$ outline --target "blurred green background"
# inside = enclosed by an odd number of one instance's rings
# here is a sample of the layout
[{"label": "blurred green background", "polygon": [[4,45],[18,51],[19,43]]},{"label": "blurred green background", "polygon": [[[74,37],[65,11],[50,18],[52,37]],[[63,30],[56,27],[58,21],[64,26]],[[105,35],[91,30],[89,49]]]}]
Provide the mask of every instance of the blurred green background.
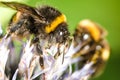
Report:
[{"label": "blurred green background", "polygon": [[[50,5],[60,10],[67,16],[67,20],[69,25],[69,29],[71,32],[71,33],[73,32],[75,27],[78,23],[81,20],[86,19],[90,19],[100,24],[108,31],[108,35],[107,38],[110,44],[111,48],[111,53],[110,58],[108,62],[105,70],[103,74],[99,77],[94,80],[120,80],[120,0],[23,0],[5,0],[8,1],[16,1],[25,3],[32,6],[45,5]],[[3,28],[5,29],[9,20],[12,15],[14,11],[10,10],[9,9],[0,7],[0,23],[1,23]],[[1,1],[6,1],[4,0],[0,0]]]}]

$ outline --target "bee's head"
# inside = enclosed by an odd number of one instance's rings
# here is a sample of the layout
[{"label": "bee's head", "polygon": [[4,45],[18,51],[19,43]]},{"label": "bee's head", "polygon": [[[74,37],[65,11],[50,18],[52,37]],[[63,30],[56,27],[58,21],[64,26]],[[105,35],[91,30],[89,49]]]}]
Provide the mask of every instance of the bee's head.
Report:
[{"label": "bee's head", "polygon": [[97,24],[96,23],[89,20],[82,20],[78,25],[76,29],[76,31],[74,35],[75,36],[77,36],[82,37],[86,39],[86,38],[90,37],[96,42],[100,41],[102,39],[106,36],[106,31]]}]

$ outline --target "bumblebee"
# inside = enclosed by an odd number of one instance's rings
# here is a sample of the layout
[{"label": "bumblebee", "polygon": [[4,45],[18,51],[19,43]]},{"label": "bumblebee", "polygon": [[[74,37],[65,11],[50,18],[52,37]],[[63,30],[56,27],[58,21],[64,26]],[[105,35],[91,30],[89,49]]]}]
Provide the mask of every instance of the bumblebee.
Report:
[{"label": "bumblebee", "polygon": [[63,14],[58,10],[50,6],[42,6],[37,8],[35,7],[31,7],[27,5],[15,2],[0,2],[1,3],[17,11],[13,16],[9,24],[9,26],[7,32],[6,38],[10,37],[22,39],[26,37],[29,37],[31,34],[35,36],[34,37],[32,41],[32,44],[35,44],[36,48],[36,52],[40,54],[40,64],[42,68],[44,63],[43,64],[42,53],[43,55],[42,51],[43,47],[49,47],[54,44],[59,43],[63,43],[67,41],[69,34],[69,32],[67,28],[66,18],[64,14]]},{"label": "bumblebee", "polygon": [[110,53],[110,48],[105,38],[106,34],[106,32],[103,28],[102,29],[100,25],[92,21],[88,20],[84,20],[80,22],[77,27],[74,34],[73,33],[74,39],[74,46],[76,46],[80,45],[80,49],[73,55],[73,58],[80,57],[84,58],[83,59],[82,61],[78,62],[79,69],[80,69],[86,65],[88,63],[93,62],[94,64],[92,65],[92,69],[95,69],[95,72],[93,74],[89,74],[92,76],[96,76],[101,73],[102,69],[104,68],[105,64],[107,61],[109,57]]},{"label": "bumblebee", "polygon": [[10,23],[9,24],[8,30],[7,33],[8,34],[7,37],[10,36],[14,36],[12,37],[16,36],[21,38],[26,37],[30,34],[33,34],[35,37],[36,38],[46,39],[47,37],[48,41],[60,42],[61,43],[65,41],[69,35],[69,33],[67,27],[66,19],[65,15],[61,13],[61,12],[54,8],[49,6],[42,6],[37,8],[28,6],[28,5],[23,4],[15,2],[0,2],[3,4],[15,10],[17,10],[17,12],[13,16]]}]

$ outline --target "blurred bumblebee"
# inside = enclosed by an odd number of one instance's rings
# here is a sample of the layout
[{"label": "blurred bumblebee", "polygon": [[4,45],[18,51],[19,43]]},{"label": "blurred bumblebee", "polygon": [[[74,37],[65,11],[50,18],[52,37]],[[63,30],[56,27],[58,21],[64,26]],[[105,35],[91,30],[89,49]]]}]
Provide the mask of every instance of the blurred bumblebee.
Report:
[{"label": "blurred bumblebee", "polygon": [[74,34],[73,33],[74,39],[74,46],[76,46],[80,45],[80,49],[73,55],[73,58],[80,57],[81,57],[84,59],[78,63],[77,66],[79,66],[79,70],[80,69],[86,65],[86,64],[91,62],[93,63],[92,68],[93,69],[96,71],[89,75],[94,76],[99,74],[103,71],[102,69],[104,68],[105,64],[107,61],[109,57],[110,53],[110,48],[105,38],[106,34],[106,31],[102,28],[101,27],[101,26],[94,22],[89,20],[84,20],[80,22],[77,27]]}]

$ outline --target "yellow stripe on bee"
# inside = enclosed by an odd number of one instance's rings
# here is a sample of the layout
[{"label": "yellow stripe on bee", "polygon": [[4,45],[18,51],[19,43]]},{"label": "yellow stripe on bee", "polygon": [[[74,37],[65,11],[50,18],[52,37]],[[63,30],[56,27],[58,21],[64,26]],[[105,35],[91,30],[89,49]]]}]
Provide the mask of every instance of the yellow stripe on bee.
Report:
[{"label": "yellow stripe on bee", "polygon": [[[88,29],[88,31],[91,35],[95,41],[99,41],[100,39],[101,38],[105,36],[106,34],[105,30],[100,27],[100,26],[93,22],[89,20],[84,20],[80,22],[79,25],[80,26],[83,28],[85,28],[87,31]],[[101,33],[102,30],[103,33]]]},{"label": "yellow stripe on bee", "polygon": [[66,18],[65,15],[61,14],[63,15],[58,16],[51,24],[46,26],[45,29],[46,33],[49,33],[55,30],[57,26],[63,22],[66,22]]}]

